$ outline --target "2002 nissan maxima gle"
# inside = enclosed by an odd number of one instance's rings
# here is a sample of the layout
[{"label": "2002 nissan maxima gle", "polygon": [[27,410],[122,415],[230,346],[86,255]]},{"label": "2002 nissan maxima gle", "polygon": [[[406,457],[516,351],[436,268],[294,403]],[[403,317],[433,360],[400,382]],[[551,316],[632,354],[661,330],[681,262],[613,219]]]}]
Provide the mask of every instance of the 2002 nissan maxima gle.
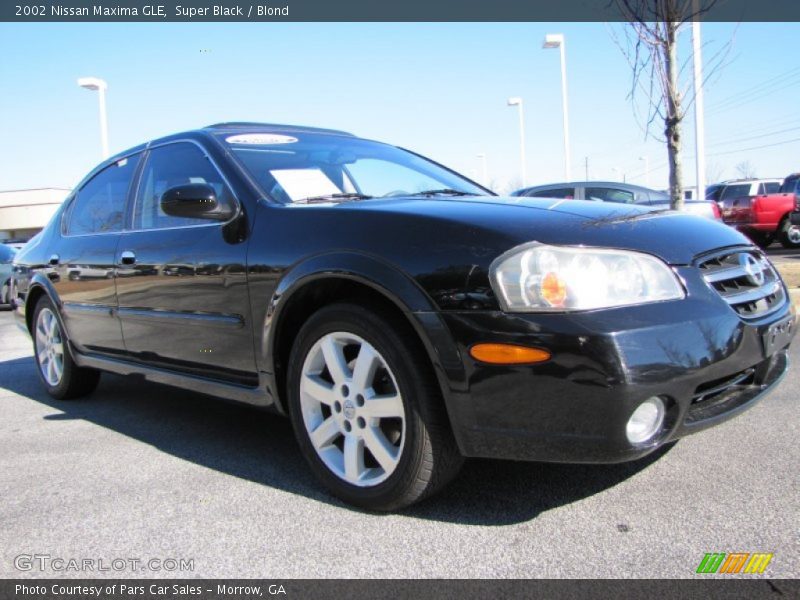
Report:
[{"label": "2002 nissan maxima gle", "polygon": [[39,375],[51,396],[67,400],[93,391],[101,371],[128,374],[273,409],[290,417],[301,449],[316,475],[338,496],[361,507],[390,511],[429,496],[454,476],[465,457],[476,456],[545,461],[612,462],[637,459],[668,442],[723,421],[745,410],[775,385],[787,368],[787,348],[794,333],[795,314],[782,281],[763,253],[735,230],[709,220],[673,212],[653,213],[632,206],[535,198],[502,198],[446,168],[409,151],[330,130],[255,124],[223,124],[160,139],[123,152],[99,165],[76,188],[41,235],[16,256],[15,312],[33,340]]}]

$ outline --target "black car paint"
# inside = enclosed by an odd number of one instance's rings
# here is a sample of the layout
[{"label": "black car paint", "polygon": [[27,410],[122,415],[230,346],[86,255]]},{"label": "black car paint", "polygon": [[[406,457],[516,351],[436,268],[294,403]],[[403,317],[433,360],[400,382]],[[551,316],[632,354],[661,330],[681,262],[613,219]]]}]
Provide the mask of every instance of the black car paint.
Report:
[{"label": "black car paint", "polygon": [[[216,137],[222,131],[242,131],[234,125],[171,136],[131,150],[102,164],[83,181],[119,158],[163,144],[187,140],[200,145],[225,176],[238,202],[236,214],[230,221],[175,232],[157,231],[76,237],[63,236],[60,210],[41,237],[17,256],[17,316],[29,327],[35,294],[48,293],[60,309],[68,335],[94,340],[91,346],[73,342],[78,363],[126,374],[141,373],[151,379],[285,412],[277,348],[282,320],[301,293],[322,281],[343,280],[369,288],[402,311],[418,335],[436,372],[460,449],[465,455],[580,462],[612,462],[640,457],[667,441],[732,416],[756,400],[763,388],[732,399],[727,411],[694,425],[687,423],[692,393],[701,385],[757,365],[771,386],[785,368],[785,352],[765,357],[760,338],[768,326],[793,313],[790,303],[761,320],[745,322],[703,281],[694,265],[699,255],[722,248],[751,247],[737,231],[705,219],[676,213],[658,214],[631,206],[516,197],[396,198],[321,204],[284,205],[265,198]],[[531,239],[548,244],[610,247],[652,253],[673,267],[687,291],[687,299],[622,308],[563,314],[509,314],[501,311],[489,280],[489,266],[499,255]],[[632,447],[624,438],[624,423],[639,402],[655,393],[671,397],[667,430],[646,447]],[[549,348],[554,358],[537,366],[487,366],[469,358],[469,346],[484,341],[518,343]],[[96,273],[109,268],[115,276],[68,279],[77,264]],[[121,264],[121,252],[133,249],[136,265]],[[293,128],[263,127],[269,131],[293,132]]]}]

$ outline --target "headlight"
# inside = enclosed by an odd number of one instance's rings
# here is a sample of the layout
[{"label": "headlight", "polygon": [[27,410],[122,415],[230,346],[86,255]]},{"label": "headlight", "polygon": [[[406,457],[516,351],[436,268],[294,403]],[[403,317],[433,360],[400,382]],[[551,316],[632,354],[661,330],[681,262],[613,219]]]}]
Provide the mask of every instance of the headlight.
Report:
[{"label": "headlight", "polygon": [[676,276],[664,262],[652,256],[638,252],[608,249],[550,246],[532,242],[511,250],[495,260],[491,267],[491,280],[503,309],[510,312],[552,312],[606,308],[683,298],[686,294]]}]

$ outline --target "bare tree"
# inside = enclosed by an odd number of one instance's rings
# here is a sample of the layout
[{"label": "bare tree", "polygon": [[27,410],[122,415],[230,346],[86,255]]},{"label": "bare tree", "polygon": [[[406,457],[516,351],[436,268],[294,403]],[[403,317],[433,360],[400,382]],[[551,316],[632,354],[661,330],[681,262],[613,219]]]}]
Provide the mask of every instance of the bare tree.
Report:
[{"label": "bare tree", "polygon": [[[690,54],[683,64],[679,64],[677,52],[678,33],[683,25],[705,14],[716,4],[718,0],[615,0],[628,24],[624,43],[617,42],[630,63],[633,73],[630,97],[644,96],[648,107],[645,128],[646,135],[650,133],[651,126],[659,118],[663,123],[663,132],[668,154],[670,202],[672,209],[681,209],[684,204],[681,153],[682,141],[681,132],[683,119],[694,98],[694,93],[682,88],[679,81],[680,74],[694,56]],[[704,83],[721,64],[728,47],[711,57],[712,68],[708,70]]]},{"label": "bare tree", "polygon": [[751,179],[756,177],[755,167],[751,164],[749,160],[745,160],[745,161],[738,163],[735,168],[737,173],[741,178],[746,179]]}]

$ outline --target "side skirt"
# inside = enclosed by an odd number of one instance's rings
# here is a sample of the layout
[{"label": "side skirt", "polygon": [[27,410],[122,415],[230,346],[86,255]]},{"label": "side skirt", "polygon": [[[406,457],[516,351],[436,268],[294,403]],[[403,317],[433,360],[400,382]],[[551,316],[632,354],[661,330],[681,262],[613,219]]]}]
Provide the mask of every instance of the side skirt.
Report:
[{"label": "side skirt", "polygon": [[83,354],[71,348],[75,362],[81,367],[86,367],[122,375],[141,375],[147,380],[233,401],[247,404],[263,408],[270,408],[277,411],[273,396],[268,390],[265,375],[259,372],[259,387],[249,387],[197,376],[185,374],[108,357],[91,354]]}]

